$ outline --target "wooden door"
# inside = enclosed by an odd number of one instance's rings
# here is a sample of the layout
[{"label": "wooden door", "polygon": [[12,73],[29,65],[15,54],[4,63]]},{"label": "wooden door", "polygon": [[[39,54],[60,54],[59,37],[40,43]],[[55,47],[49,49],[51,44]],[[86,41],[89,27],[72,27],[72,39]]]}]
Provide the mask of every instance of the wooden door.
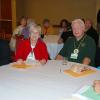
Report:
[{"label": "wooden door", "polygon": [[1,33],[5,36],[2,38],[6,38],[4,39],[9,38],[11,38],[8,36],[11,36],[12,32],[12,11],[11,0],[0,0],[0,33]]}]

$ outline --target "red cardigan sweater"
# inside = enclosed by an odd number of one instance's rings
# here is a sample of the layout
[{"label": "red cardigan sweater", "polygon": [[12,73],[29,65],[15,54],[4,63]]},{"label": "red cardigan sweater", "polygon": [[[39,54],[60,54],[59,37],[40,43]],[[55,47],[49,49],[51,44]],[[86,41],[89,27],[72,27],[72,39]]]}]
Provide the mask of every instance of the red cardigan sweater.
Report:
[{"label": "red cardigan sweater", "polygon": [[[15,56],[15,61],[19,59],[27,60],[26,59],[27,57],[32,50],[31,46],[30,45],[30,40],[23,40],[19,45],[17,48]],[[47,48],[44,42],[40,39],[38,39],[38,40],[34,49],[33,49],[36,61],[37,60],[42,60],[43,59],[48,60],[48,55]]]}]

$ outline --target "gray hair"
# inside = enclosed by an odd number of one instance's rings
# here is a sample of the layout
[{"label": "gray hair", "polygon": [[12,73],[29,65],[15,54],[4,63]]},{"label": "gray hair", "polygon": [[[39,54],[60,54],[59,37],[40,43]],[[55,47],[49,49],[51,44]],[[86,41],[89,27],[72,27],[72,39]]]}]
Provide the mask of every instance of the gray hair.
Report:
[{"label": "gray hair", "polygon": [[35,26],[36,26],[36,24],[34,20],[32,19],[28,19],[27,22],[27,26],[29,29],[32,25]]},{"label": "gray hair", "polygon": [[74,21],[73,19],[71,26],[74,27],[72,26],[76,23],[78,23],[83,30],[85,30],[85,26],[84,22],[80,19],[75,19]]},{"label": "gray hair", "polygon": [[41,34],[41,27],[37,25],[33,26],[35,25],[31,24],[29,30],[30,34],[32,34],[36,32],[39,32],[37,33]]}]

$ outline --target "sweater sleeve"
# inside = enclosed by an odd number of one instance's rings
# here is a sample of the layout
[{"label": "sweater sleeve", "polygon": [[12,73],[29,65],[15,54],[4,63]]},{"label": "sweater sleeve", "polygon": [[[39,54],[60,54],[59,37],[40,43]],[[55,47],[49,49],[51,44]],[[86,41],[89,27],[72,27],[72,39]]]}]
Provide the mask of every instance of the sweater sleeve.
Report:
[{"label": "sweater sleeve", "polygon": [[24,41],[21,41],[17,47],[16,49],[15,56],[15,61],[17,61],[19,59],[23,59],[24,61],[23,57],[24,47]]}]

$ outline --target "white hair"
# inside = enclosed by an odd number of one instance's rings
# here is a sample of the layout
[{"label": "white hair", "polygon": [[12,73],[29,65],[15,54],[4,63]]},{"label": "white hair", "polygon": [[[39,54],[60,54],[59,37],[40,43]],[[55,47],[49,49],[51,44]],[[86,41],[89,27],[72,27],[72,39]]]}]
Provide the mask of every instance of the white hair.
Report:
[{"label": "white hair", "polygon": [[77,23],[78,24],[79,24],[82,29],[85,30],[85,26],[84,22],[80,19],[76,19],[74,20],[73,20],[71,25],[73,28],[73,25]]},{"label": "white hair", "polygon": [[41,33],[41,27],[37,25],[35,25],[35,26],[31,24],[29,30],[30,34],[35,34],[33,33],[38,32],[40,35]]},{"label": "white hair", "polygon": [[30,28],[30,26],[33,26],[31,25],[36,26],[36,24],[34,20],[32,19],[28,19],[27,22],[27,27]]}]

